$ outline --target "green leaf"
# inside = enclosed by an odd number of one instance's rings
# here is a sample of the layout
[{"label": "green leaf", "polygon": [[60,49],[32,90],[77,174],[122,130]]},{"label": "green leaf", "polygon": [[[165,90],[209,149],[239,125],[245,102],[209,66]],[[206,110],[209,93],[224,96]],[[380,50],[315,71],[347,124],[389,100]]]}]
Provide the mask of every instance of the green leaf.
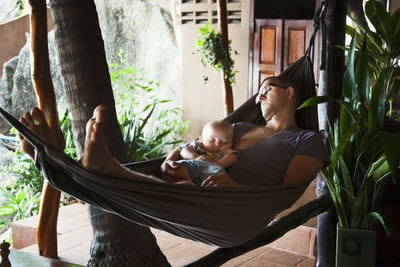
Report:
[{"label": "green leaf", "polygon": [[377,32],[381,37],[383,39],[384,39],[387,44],[390,44],[391,40],[391,36],[390,31],[391,31],[389,23],[390,17],[390,16],[386,11],[383,5],[378,1],[368,1],[365,6],[365,12],[368,18],[375,28]]},{"label": "green leaf", "polygon": [[379,221],[386,231],[388,236],[393,232],[393,227],[392,222],[385,217],[376,212],[370,212],[368,215],[371,219]]},{"label": "green leaf", "polygon": [[[398,79],[393,79],[391,84],[390,84],[388,101],[391,102],[393,102],[395,98],[396,98],[399,93],[400,89],[400,78],[396,78]],[[397,68],[394,68],[394,76],[400,77],[400,69],[399,67],[395,67]]]},{"label": "green leaf", "polygon": [[313,106],[318,104],[327,102],[332,101],[333,101],[333,99],[327,96],[316,96],[308,99],[296,109],[301,109],[306,107]]},{"label": "green leaf", "polygon": [[400,161],[400,135],[396,134],[392,134],[380,132],[378,133],[379,141],[380,145],[381,145],[390,169],[392,176],[393,181],[395,182],[396,180],[398,170]]},{"label": "green leaf", "polygon": [[335,168],[338,161],[343,152],[347,145],[350,139],[357,129],[356,125],[353,125],[352,127],[347,130],[345,134],[340,140],[338,144],[332,152],[331,156],[330,158],[332,167]]},{"label": "green leaf", "polygon": [[367,105],[369,105],[369,82],[368,63],[368,59],[367,44],[366,42],[367,38],[364,38],[364,43],[363,41],[362,47],[358,55],[356,66],[355,74],[355,78],[357,85],[358,92],[360,101],[362,104],[366,102]]},{"label": "green leaf", "polygon": [[365,219],[366,213],[368,209],[367,205],[367,201],[369,196],[369,192],[368,190],[369,184],[365,182],[359,187],[359,188],[352,203],[351,204],[351,214],[350,218],[351,222],[350,224],[350,228],[363,228],[362,225],[363,220]]},{"label": "green leaf", "polygon": [[345,98],[353,99],[354,98],[356,94],[355,89],[356,91],[356,86],[354,72],[354,59],[356,40],[356,34],[354,34],[351,41],[350,46],[350,50],[348,51],[347,60],[347,67],[344,75],[343,82],[342,93]]},{"label": "green leaf", "polygon": [[339,168],[341,172],[341,177],[343,181],[344,186],[348,195],[348,198],[350,202],[350,199],[354,198],[354,192],[352,178],[347,167],[345,162],[342,157],[340,157],[339,162]]},{"label": "green leaf", "polygon": [[[349,102],[344,101],[340,100],[336,100],[336,102],[340,104],[341,106],[353,120],[357,125],[360,128],[358,124],[359,120],[359,115],[353,108]],[[344,130],[348,130],[347,129],[350,124],[351,123],[347,122],[345,123],[347,124],[343,125],[343,121],[341,121],[342,125],[339,126]],[[341,118],[343,115],[345,114],[341,114]]]},{"label": "green leaf", "polygon": [[382,72],[378,78],[372,91],[372,94],[370,102],[370,108],[368,114],[368,130],[379,130],[383,128],[383,122],[385,114],[385,96],[384,83],[385,73],[383,70]]},{"label": "green leaf", "polygon": [[379,53],[383,53],[383,51],[381,39],[378,34],[375,33],[368,29],[365,29],[363,25],[362,25],[356,20],[352,18],[351,17],[352,20],[357,26],[368,38],[367,42],[369,47],[373,50],[379,52]]}]

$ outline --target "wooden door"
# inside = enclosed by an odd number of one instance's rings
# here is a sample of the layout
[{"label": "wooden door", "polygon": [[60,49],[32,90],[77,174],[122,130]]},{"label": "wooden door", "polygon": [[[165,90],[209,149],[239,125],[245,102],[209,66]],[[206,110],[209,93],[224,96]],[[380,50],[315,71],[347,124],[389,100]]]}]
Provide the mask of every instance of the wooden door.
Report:
[{"label": "wooden door", "polygon": [[253,63],[253,84],[251,94],[252,95],[256,94],[262,81],[267,77],[279,75],[282,70],[302,56],[303,56],[307,48],[309,40],[312,34],[312,20],[298,20],[276,19],[256,19],[255,21]]}]

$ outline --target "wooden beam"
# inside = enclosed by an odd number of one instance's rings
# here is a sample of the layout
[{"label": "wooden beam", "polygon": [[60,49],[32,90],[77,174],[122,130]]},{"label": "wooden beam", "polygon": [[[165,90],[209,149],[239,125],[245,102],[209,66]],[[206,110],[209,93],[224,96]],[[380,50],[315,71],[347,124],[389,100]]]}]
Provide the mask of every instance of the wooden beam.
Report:
[{"label": "wooden beam", "polygon": [[[28,0],[31,8],[30,17],[31,45],[31,67],[32,79],[40,109],[45,113],[46,120],[50,127],[57,143],[57,148],[63,150],[65,145],[63,136],[60,129],[58,118],[57,106],[56,101],[53,84],[51,78],[48,48],[47,31],[47,12],[45,0]],[[37,231],[37,242],[40,255],[51,258],[57,258],[57,221],[60,196],[60,191],[53,188],[45,181],[44,182],[40,211],[40,216]]]},{"label": "wooden beam", "polygon": [[[224,47],[229,54],[228,32],[227,13],[227,5],[226,0],[218,0],[218,15],[219,29],[220,29],[219,33],[221,36]],[[226,74],[224,70],[223,72],[223,88],[224,86],[223,94],[225,101],[225,116],[229,115],[233,110],[233,99],[232,88],[229,81],[226,77]]]}]

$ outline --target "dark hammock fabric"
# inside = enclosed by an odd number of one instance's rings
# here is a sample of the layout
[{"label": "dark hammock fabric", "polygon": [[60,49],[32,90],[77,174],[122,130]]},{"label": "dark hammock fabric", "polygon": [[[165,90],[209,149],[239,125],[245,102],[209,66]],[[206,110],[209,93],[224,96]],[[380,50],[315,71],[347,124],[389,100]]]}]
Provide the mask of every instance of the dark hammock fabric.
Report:
[{"label": "dark hammock fabric", "polygon": [[0,108],[0,112],[28,141],[34,145],[37,152],[36,157],[36,163],[52,186],[97,207],[116,214],[139,224],[157,228],[182,237],[221,247],[229,247],[241,244],[253,238],[280,212],[290,207],[302,194],[309,183],[297,185],[248,188],[215,188],[170,184],[158,181],[145,181],[102,173],[87,169],[62,152],[48,145],[26,127],[10,115]]},{"label": "dark hammock fabric", "polygon": [[[182,237],[221,247],[230,247],[241,244],[251,239],[264,229],[269,222],[280,212],[290,207],[304,192],[310,181],[302,184],[249,188],[212,188],[170,184],[160,181],[145,181],[102,173],[87,169],[63,153],[48,145],[30,130],[0,107],[0,113],[35,147],[36,155],[36,163],[52,186],[92,205],[123,217],[139,224],[157,228]],[[259,105],[254,104],[255,95],[225,119],[231,123],[239,121],[244,121],[259,124],[264,123]],[[293,64],[298,68],[286,70],[285,75],[291,75],[292,81],[298,84],[300,88],[310,90],[310,84],[302,88],[296,79],[310,79],[301,76],[311,74],[301,69],[310,62],[308,57],[303,57]],[[131,169],[144,173],[157,175],[162,159],[126,165]],[[309,121],[305,124],[297,120],[298,126],[314,125]]]}]

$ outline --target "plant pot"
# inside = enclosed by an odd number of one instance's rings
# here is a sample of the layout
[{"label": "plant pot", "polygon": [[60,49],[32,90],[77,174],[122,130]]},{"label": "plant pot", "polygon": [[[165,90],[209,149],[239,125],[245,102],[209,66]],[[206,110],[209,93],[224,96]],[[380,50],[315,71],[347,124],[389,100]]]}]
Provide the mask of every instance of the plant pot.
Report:
[{"label": "plant pot", "polygon": [[337,228],[336,249],[336,267],[358,267],[356,266],[365,267],[375,267],[376,240],[376,232],[371,230],[367,230],[346,228],[341,228],[338,224]]}]

